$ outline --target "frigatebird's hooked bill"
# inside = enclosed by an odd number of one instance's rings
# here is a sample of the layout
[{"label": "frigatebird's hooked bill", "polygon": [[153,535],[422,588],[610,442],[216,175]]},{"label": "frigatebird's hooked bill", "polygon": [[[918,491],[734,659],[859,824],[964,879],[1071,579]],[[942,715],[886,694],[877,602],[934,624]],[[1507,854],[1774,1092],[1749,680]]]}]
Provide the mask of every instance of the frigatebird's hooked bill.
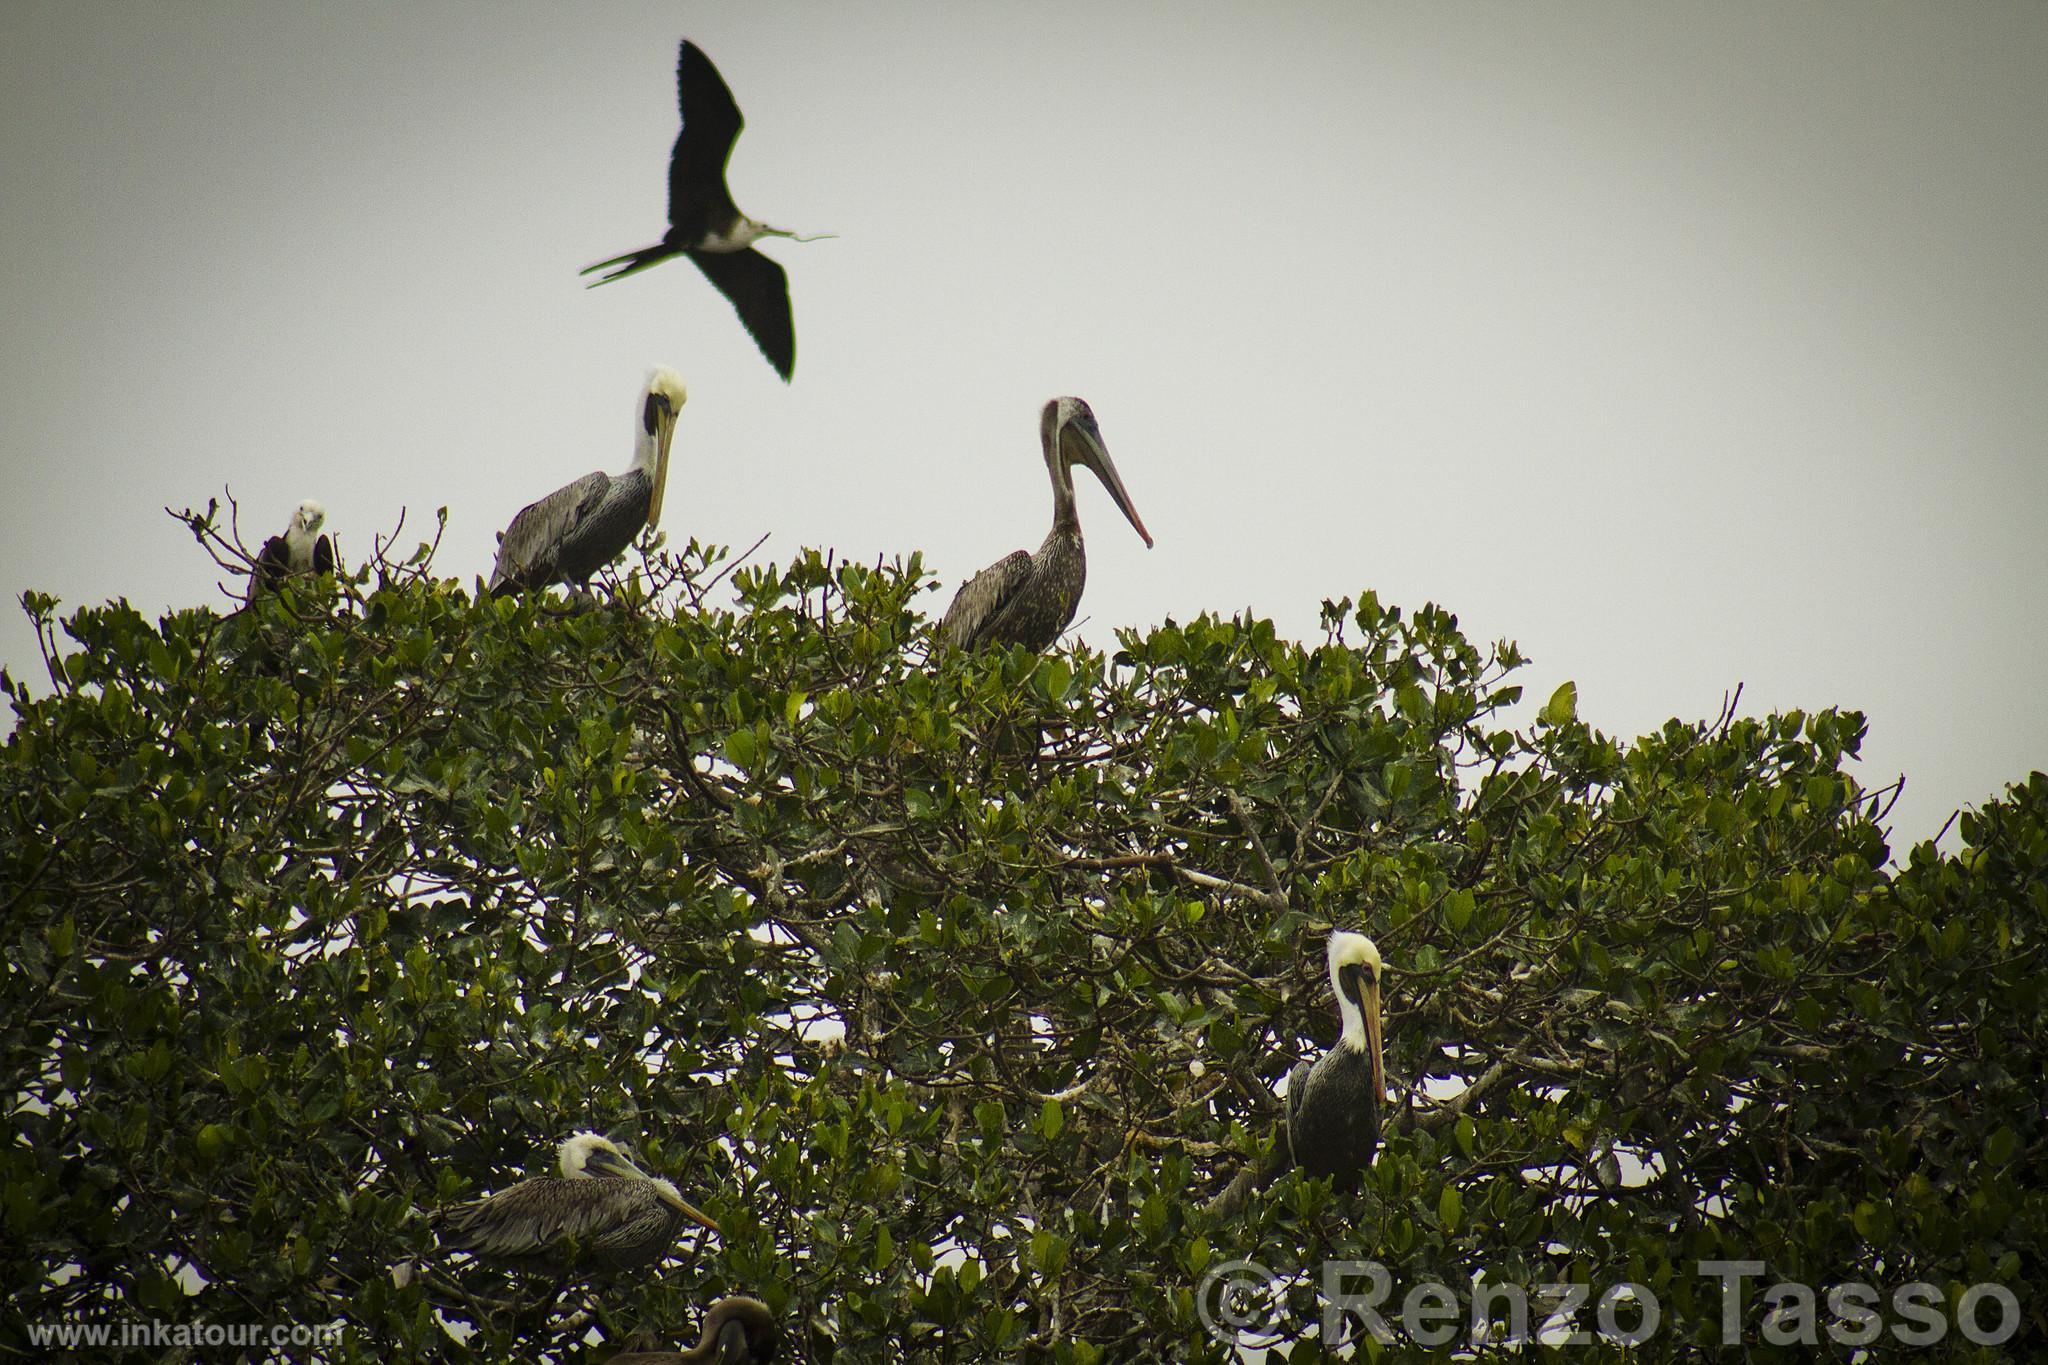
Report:
[{"label": "frigatebird's hooked bill", "polygon": [[731,303],[766,358],[786,382],[793,376],[795,340],[785,272],[778,263],[754,249],[755,242],[767,237],[816,240],[755,221],[738,210],[727,187],[724,169],[745,121],[726,83],[703,50],[686,40],[681,44],[677,79],[683,126],[672,151],[669,186],[669,230],[659,243],[594,264],[580,273],[606,272],[591,287],[623,278],[678,255],[687,255]]}]

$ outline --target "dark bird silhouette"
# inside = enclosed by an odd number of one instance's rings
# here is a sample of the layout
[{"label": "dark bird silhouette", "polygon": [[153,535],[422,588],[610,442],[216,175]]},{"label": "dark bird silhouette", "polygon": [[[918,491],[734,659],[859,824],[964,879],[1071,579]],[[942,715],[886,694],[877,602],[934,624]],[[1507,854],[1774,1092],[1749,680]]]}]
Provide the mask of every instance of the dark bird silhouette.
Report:
[{"label": "dark bird silhouette", "polygon": [[1303,1060],[1290,1072],[1286,1102],[1288,1144],[1294,1163],[1311,1176],[1330,1178],[1336,1191],[1354,1191],[1377,1146],[1384,1081],[1380,980],[1383,964],[1376,946],[1364,935],[1340,931],[1331,933],[1327,947],[1328,970],[1343,1026],[1338,1041],[1313,1065]]},{"label": "dark bird silhouette", "polygon": [[750,219],[737,208],[726,185],[726,164],[745,121],[728,87],[704,51],[686,40],[681,45],[677,78],[683,126],[672,152],[669,183],[669,229],[660,242],[589,266],[581,274],[606,271],[591,287],[623,278],[678,255],[687,255],[731,304],[764,355],[786,382],[792,377],[795,358],[795,340],[785,272],[779,264],[753,248],[763,237],[815,240]]},{"label": "dark bird silhouette", "polygon": [[563,1273],[589,1269],[618,1270],[637,1268],[663,1259],[686,1220],[717,1233],[717,1223],[682,1199],[673,1183],[644,1174],[609,1138],[583,1131],[562,1142],[557,1156],[562,1176],[528,1179],[498,1193],[434,1214],[440,1244],[451,1250],[466,1250],[486,1259]]},{"label": "dark bird silhouette", "polygon": [[326,517],[322,503],[308,498],[297,507],[285,533],[267,539],[255,558],[246,601],[252,603],[261,592],[274,591],[289,575],[334,572],[335,562],[329,538],[319,533]]},{"label": "dark bird silhouette", "polygon": [[587,580],[629,547],[642,530],[658,524],[675,424],[688,394],[675,371],[657,366],[643,388],[637,410],[636,455],[631,469],[617,477],[595,470],[522,509],[499,537],[498,557],[488,587],[491,592],[539,587],[558,582],[583,587]]},{"label": "dark bird silhouette", "polygon": [[715,1362],[719,1365],[742,1365],[746,1362],[768,1362],[777,1355],[781,1333],[765,1303],[747,1296],[730,1296],[717,1300],[706,1313],[697,1346],[685,1351],[630,1351],[612,1357],[607,1365],[697,1365],[701,1362]]},{"label": "dark bird silhouette", "polygon": [[1088,404],[1077,397],[1061,397],[1046,403],[1041,415],[1041,441],[1054,492],[1054,525],[1035,555],[1019,550],[980,572],[960,588],[940,622],[938,635],[950,646],[965,648],[986,644],[1019,645],[1039,651],[1053,643],[1074,617],[1086,579],[1085,552],[1077,514],[1071,469],[1076,463],[1092,470],[1149,548],[1153,543],[1122,484]]}]

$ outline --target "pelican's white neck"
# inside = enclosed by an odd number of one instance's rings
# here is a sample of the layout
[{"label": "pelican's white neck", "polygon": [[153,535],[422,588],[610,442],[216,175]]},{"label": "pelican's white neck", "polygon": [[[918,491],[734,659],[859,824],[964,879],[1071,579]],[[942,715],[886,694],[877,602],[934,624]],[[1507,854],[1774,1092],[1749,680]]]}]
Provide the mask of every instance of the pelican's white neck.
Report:
[{"label": "pelican's white neck", "polygon": [[1326,964],[1329,977],[1342,1020],[1341,1044],[1357,1052],[1368,1052],[1371,1046],[1360,999],[1345,987],[1347,975],[1356,980],[1361,973],[1369,980],[1375,980],[1382,964],[1377,948],[1363,935],[1340,931],[1332,934],[1328,942]]},{"label": "pelican's white neck", "polygon": [[1362,1012],[1358,1003],[1344,990],[1342,982],[1333,974],[1332,982],[1342,1022],[1340,1045],[1360,1053],[1367,1052],[1369,1041]]},{"label": "pelican's white neck", "polygon": [[643,414],[643,419],[636,427],[636,444],[631,470],[645,473],[651,479],[656,476],[661,454],[659,430],[649,430]]}]

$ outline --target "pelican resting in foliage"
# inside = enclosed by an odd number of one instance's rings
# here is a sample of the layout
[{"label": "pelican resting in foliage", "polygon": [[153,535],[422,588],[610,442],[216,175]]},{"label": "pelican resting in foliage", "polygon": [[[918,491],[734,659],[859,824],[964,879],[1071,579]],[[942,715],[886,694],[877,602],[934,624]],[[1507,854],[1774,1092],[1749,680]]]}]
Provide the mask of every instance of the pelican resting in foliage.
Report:
[{"label": "pelican resting in foliage", "polygon": [[595,470],[522,509],[500,535],[497,561],[488,586],[491,592],[542,587],[558,582],[585,588],[590,578],[628,548],[643,529],[656,526],[661,510],[670,449],[678,414],[688,397],[682,379],[672,370],[659,366],[651,372],[637,406],[636,452],[631,469],[619,476]]},{"label": "pelican resting in foliage", "polygon": [[1286,1101],[1286,1130],[1292,1162],[1312,1176],[1331,1178],[1334,1190],[1355,1191],[1377,1145],[1384,1084],[1381,1013],[1381,956],[1371,940],[1357,933],[1338,931],[1329,936],[1326,961],[1342,1023],[1341,1036],[1328,1052],[1312,1065],[1303,1060],[1290,1072]]},{"label": "pelican resting in foliage", "polygon": [[732,94],[710,59],[691,42],[682,42],[676,74],[683,126],[673,149],[669,172],[669,229],[660,242],[589,266],[581,274],[606,271],[591,287],[621,279],[681,254],[689,257],[730,302],[758,347],[785,382],[793,375],[795,340],[785,272],[778,263],[754,249],[754,243],[768,237],[813,240],[755,221],[737,209],[726,184],[726,165],[744,121]]},{"label": "pelican resting in foliage", "polygon": [[1122,484],[1088,404],[1078,397],[1059,397],[1047,403],[1041,414],[1041,443],[1053,487],[1053,527],[1035,555],[1019,550],[980,572],[960,588],[938,626],[941,639],[951,646],[1020,645],[1035,652],[1050,646],[1073,619],[1085,584],[1086,564],[1071,471],[1076,464],[1091,469],[1148,547],[1153,543]]},{"label": "pelican resting in foliage", "polygon": [[607,1365],[696,1365],[700,1362],[716,1362],[720,1365],[741,1365],[745,1362],[768,1362],[776,1356],[780,1342],[779,1330],[766,1304],[748,1296],[729,1296],[715,1301],[705,1316],[697,1346],[685,1351],[630,1351],[612,1357]]},{"label": "pelican resting in foliage", "polygon": [[437,1213],[439,1242],[449,1250],[468,1250],[482,1258],[559,1272],[590,1268],[622,1271],[660,1261],[687,1220],[716,1233],[719,1225],[683,1199],[673,1183],[644,1174],[611,1140],[593,1132],[579,1132],[559,1145],[560,1177],[531,1178],[501,1192]]},{"label": "pelican resting in foliage", "polygon": [[263,592],[275,590],[287,576],[334,572],[335,562],[329,538],[320,532],[325,520],[325,508],[320,502],[308,498],[296,509],[284,534],[268,538],[256,556],[251,574],[247,601],[252,602]]}]

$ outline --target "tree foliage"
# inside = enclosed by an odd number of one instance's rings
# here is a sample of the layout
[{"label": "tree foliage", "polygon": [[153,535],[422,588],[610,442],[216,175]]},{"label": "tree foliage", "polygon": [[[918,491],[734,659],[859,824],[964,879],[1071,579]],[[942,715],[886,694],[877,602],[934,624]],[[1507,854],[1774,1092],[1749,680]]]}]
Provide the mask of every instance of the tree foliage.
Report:
[{"label": "tree foliage", "polygon": [[[1228,1359],[1203,1322],[1203,1275],[1228,1259],[1269,1267],[1286,1295],[1263,1342],[1302,1361],[1343,1342],[1324,1340],[1314,1289],[1325,1260],[1376,1261],[1396,1282],[1641,1284],[1662,1302],[1661,1332],[1637,1354],[1674,1359],[1718,1338],[1719,1291],[1698,1261],[1750,1257],[1801,1281],[2012,1285],[2038,1343],[2048,1271],[2042,1120],[2048,783],[2039,773],[1965,820],[1959,856],[1920,843],[1894,868],[1874,793],[1848,775],[1865,723],[1844,710],[1679,722],[1627,744],[1589,727],[1566,688],[1515,729],[1514,647],[1475,648],[1442,609],[1326,602],[1320,643],[1287,641],[1264,620],[1203,618],[1120,634],[1116,654],[931,651],[919,561],[867,568],[816,556],[717,578],[712,551],[650,557],[594,611],[473,595],[418,559],[288,588],[232,619],[193,609],[150,623],[121,602],[56,619],[48,598],[27,598],[50,644],[49,688],[7,681],[17,721],[0,763],[0,894],[8,959],[0,1031],[15,1133],[0,1159],[0,1259],[12,1307],[0,1353],[24,1351],[28,1323],[89,1319],[341,1324],[323,1358],[603,1359],[636,1330],[675,1343],[720,1292],[757,1293],[785,1317],[796,1359]],[[682,1242],[659,1276],[560,1287],[437,1254],[425,1212],[545,1171],[553,1140],[581,1126],[611,1130],[722,1222],[723,1238]],[[1391,1123],[1363,1193],[1346,1199],[1290,1172],[1222,1214],[1204,1206],[1273,1151],[1277,1080],[1335,1036],[1321,937],[1333,925],[1371,933],[1387,957]],[[1761,1358],[1812,1356],[1767,1342],[1752,1301],[1743,1330]]]}]

